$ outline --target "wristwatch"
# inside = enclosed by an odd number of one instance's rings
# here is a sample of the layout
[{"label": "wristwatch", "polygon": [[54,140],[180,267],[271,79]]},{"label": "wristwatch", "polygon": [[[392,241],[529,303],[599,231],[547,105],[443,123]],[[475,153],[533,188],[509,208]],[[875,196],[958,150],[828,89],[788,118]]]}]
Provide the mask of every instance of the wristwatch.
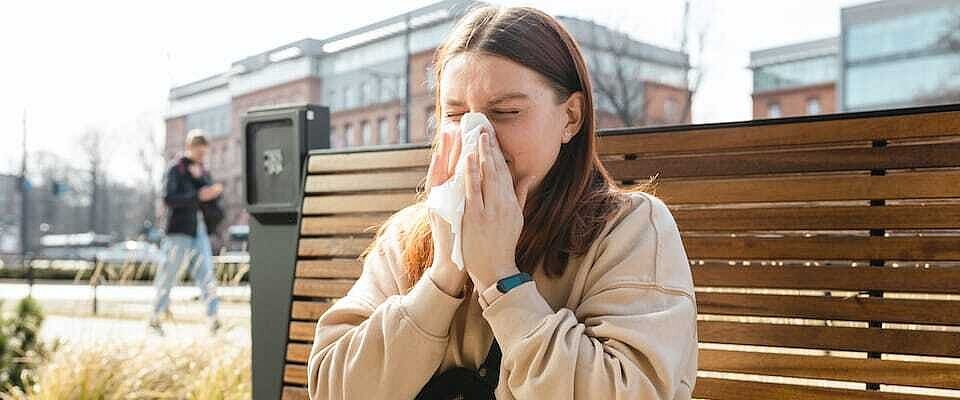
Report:
[{"label": "wristwatch", "polygon": [[533,280],[531,275],[527,273],[521,272],[498,280],[496,284],[492,285],[481,292],[478,297],[482,308],[485,309],[502,295],[520,285]]},{"label": "wristwatch", "polygon": [[500,293],[506,293],[510,290],[522,284],[533,280],[530,274],[523,272],[519,272],[519,273],[503,278],[497,281],[496,287]]}]

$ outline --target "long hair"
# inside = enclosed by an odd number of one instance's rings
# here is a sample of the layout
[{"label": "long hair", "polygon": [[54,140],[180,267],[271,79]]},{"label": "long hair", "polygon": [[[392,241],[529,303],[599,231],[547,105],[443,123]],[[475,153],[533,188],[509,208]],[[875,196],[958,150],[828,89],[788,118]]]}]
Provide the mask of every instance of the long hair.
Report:
[{"label": "long hair", "polygon": [[[500,56],[524,66],[542,75],[554,91],[559,102],[566,101],[575,91],[583,94],[583,122],[577,135],[561,146],[557,159],[535,192],[531,193],[523,211],[524,225],[517,245],[516,262],[519,270],[531,273],[541,267],[548,276],[555,277],[563,273],[569,258],[584,254],[590,247],[606,223],[629,199],[616,185],[599,159],[592,87],[584,58],[579,47],[570,34],[556,19],[534,8],[484,6],[474,9],[460,19],[445,41],[436,51],[433,62],[435,73],[435,120],[442,120],[440,97],[441,78],[447,61],[458,54],[472,52]],[[412,286],[433,262],[433,245],[427,209],[424,203],[430,191],[425,178],[419,189],[416,203],[396,214],[380,227],[376,235],[380,239],[388,224],[400,223],[402,258],[408,281]],[[646,191],[653,186],[648,183],[638,185],[632,191]],[[435,136],[431,149],[437,152],[440,135]],[[378,244],[376,239],[364,256]]]}]

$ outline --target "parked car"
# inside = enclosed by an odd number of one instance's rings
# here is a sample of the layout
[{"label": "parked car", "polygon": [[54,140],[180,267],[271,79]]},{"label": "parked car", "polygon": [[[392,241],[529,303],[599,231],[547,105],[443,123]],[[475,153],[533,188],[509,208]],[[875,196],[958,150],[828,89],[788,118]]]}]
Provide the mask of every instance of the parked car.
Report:
[{"label": "parked car", "polygon": [[160,248],[154,244],[142,241],[129,240],[117,243],[103,250],[97,252],[97,261],[112,264],[121,264],[125,263],[142,264],[158,264],[163,261],[164,255]]}]

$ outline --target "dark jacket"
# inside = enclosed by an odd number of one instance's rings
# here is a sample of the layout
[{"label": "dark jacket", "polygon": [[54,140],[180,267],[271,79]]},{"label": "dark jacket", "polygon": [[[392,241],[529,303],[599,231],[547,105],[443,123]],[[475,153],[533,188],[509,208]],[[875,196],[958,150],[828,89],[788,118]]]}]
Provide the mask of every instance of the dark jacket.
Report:
[{"label": "dark jacket", "polygon": [[[187,157],[182,157],[170,166],[165,177],[164,203],[169,207],[167,226],[166,230],[167,234],[179,233],[195,237],[197,230],[197,212],[205,208],[209,208],[211,203],[216,206],[219,198],[203,203],[199,202],[198,193],[200,188],[213,183],[208,170],[204,169],[201,178],[194,178],[189,171],[189,166],[195,162]],[[215,223],[214,226],[208,226],[208,233],[213,234],[216,228]]]}]

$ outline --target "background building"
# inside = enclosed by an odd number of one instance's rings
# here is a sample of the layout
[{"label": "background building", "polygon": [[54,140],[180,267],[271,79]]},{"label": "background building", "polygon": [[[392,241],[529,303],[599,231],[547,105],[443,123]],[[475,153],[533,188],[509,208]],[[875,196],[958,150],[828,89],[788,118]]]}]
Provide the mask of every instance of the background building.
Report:
[{"label": "background building", "polygon": [[835,112],[838,47],[838,41],[835,37],[751,52],[749,68],[753,70],[753,118],[774,118]]},{"label": "background building", "polygon": [[886,0],[841,9],[841,37],[801,43],[751,52],[751,62],[749,68],[753,70],[753,118],[781,117],[845,111],[859,111],[960,102],[960,0]]},{"label": "background building", "polygon": [[960,0],[888,0],[841,9],[841,31],[842,57],[839,98],[843,110],[859,110],[924,105],[960,101]]},{"label": "background building", "polygon": [[[241,116],[252,107],[305,102],[327,105],[331,110],[331,147],[336,148],[428,142],[432,137],[434,129],[433,69],[432,62],[435,51],[460,17],[478,1],[447,0],[322,40],[306,39],[280,46],[233,63],[226,72],[171,89],[166,124],[165,156],[170,160],[182,151],[186,132],[197,127],[205,130],[211,140],[208,164],[214,179],[226,185],[223,203],[226,213],[225,227],[247,224],[247,215],[242,211]],[[620,33],[591,22],[575,18],[558,17],[581,44],[593,75],[600,127],[690,122],[689,95],[686,89],[686,73],[690,66],[686,54],[640,42]],[[409,133],[407,137],[406,97],[409,84]]]}]

